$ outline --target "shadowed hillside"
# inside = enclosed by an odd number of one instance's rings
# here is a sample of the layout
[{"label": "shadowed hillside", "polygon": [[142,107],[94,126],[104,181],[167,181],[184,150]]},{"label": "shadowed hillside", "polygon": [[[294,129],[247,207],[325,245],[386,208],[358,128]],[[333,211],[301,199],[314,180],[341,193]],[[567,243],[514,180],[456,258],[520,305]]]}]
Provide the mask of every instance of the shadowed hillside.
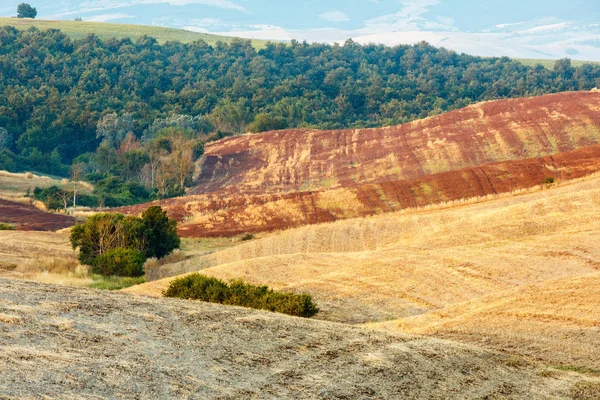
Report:
[{"label": "shadowed hillside", "polygon": [[0,222],[12,224],[20,230],[54,231],[71,226],[77,221],[73,217],[64,215],[47,213],[38,209],[34,206],[30,204],[26,204],[0,199]]},{"label": "shadowed hillside", "polygon": [[[231,236],[246,232],[259,232],[370,215],[479,196],[509,192],[542,184],[548,178],[562,180],[576,178],[600,170],[600,92],[573,92],[523,99],[487,102],[436,117],[390,128],[331,131],[289,130],[237,137],[209,144],[199,166],[198,185],[190,191],[193,195],[159,202],[180,222],[180,234],[190,237]],[[128,209],[132,213],[140,212],[146,205]]]}]

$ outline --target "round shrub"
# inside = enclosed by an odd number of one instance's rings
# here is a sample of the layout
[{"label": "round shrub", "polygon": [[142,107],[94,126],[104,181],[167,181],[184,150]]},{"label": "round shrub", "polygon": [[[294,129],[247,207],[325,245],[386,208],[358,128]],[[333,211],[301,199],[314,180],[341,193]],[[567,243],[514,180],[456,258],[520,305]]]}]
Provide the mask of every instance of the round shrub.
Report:
[{"label": "round shrub", "polygon": [[144,273],[143,265],[145,260],[145,255],[138,250],[125,248],[115,248],[107,251],[96,258],[92,267],[92,272],[105,276],[139,277],[143,275]]}]

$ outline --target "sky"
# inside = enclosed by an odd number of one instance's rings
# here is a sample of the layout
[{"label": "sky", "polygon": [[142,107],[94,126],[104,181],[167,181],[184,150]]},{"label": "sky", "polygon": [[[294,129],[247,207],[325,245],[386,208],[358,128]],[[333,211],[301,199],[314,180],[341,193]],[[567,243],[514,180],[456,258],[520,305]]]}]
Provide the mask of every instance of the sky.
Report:
[{"label": "sky", "polygon": [[[38,19],[62,19],[71,20],[78,17],[88,21],[141,24],[179,28],[193,31],[251,38],[281,40],[306,40],[310,42],[342,42],[350,37],[360,43],[411,44],[424,40],[434,45],[474,55],[556,59],[567,57],[581,60],[600,61],[600,0],[319,0],[290,1],[258,0],[31,0],[30,4],[38,9]],[[24,0],[0,0],[0,15],[16,15],[16,6]]]}]

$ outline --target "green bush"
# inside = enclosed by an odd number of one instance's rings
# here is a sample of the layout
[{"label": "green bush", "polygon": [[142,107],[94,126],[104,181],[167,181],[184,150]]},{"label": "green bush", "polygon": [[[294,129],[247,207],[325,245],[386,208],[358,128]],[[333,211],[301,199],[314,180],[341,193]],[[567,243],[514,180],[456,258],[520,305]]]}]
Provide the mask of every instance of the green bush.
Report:
[{"label": "green bush", "polygon": [[163,292],[163,296],[195,300],[267,310],[307,318],[314,316],[319,310],[310,295],[276,292],[265,286],[252,285],[240,280],[231,281],[229,285],[221,280],[196,273],[174,280],[170,285],[168,289]]},{"label": "green bush", "polygon": [[0,223],[0,231],[3,230],[15,230],[16,228],[13,224],[5,223]]},{"label": "green bush", "polygon": [[115,248],[107,251],[97,257],[94,261],[91,272],[105,276],[136,277],[141,277],[144,273],[143,265],[145,261],[145,257],[143,253],[135,249],[121,248]]},{"label": "green bush", "polygon": [[552,177],[547,177],[543,180],[543,184],[553,184],[555,181],[556,180]]}]

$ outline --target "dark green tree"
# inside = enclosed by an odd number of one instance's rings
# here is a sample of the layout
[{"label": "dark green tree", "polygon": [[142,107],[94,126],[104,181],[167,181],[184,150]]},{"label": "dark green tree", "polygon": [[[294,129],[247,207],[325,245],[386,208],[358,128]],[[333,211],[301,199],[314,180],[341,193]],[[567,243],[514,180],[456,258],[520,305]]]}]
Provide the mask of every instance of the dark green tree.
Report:
[{"label": "dark green tree", "polygon": [[287,128],[287,122],[282,118],[278,117],[274,117],[266,113],[262,113],[257,115],[252,123],[248,126],[246,130],[251,133],[257,133],[274,130],[279,130]]},{"label": "dark green tree", "polygon": [[139,218],[133,217],[127,217],[118,213],[100,213],[92,216],[84,223],[75,225],[71,230],[70,239],[73,248],[79,248],[80,252],[79,256],[79,260],[82,264],[93,266],[97,258],[111,249],[120,248],[127,248],[145,252],[148,241],[145,233],[145,226]]},{"label": "dark green tree", "polygon": [[96,258],[93,263],[92,270],[94,273],[106,276],[114,276],[137,277],[144,275],[144,270],[143,266],[146,258],[143,253],[138,250],[125,248],[115,248],[107,251]]},{"label": "dark green tree", "polygon": [[33,7],[27,3],[22,3],[18,5],[17,10],[17,18],[34,18],[37,16],[37,12],[36,8]]},{"label": "dark green tree", "polygon": [[175,220],[169,219],[166,212],[159,206],[150,206],[142,215],[142,219],[147,237],[146,256],[151,257],[161,258],[169,254],[175,249],[180,248],[180,239],[177,233],[177,224]]}]

